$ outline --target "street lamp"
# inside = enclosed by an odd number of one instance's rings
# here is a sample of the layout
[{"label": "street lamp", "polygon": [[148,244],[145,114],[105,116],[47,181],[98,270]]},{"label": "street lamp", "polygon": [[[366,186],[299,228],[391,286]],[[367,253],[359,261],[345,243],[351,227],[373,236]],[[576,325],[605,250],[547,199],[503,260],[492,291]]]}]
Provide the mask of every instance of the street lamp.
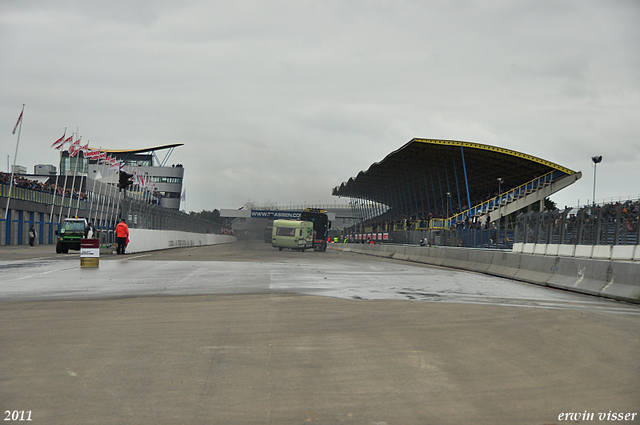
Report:
[{"label": "street lamp", "polygon": [[[501,193],[501,185],[504,181],[505,180],[501,177],[500,176],[497,180],[499,184],[499,188],[498,195],[500,197]],[[501,199],[499,198],[499,202],[501,203]]]},{"label": "street lamp", "polygon": [[594,174],[593,193],[593,204],[595,208],[595,197],[596,177],[596,170],[597,164],[601,162],[602,160],[602,156],[594,156],[593,155],[592,160],[594,164]]}]

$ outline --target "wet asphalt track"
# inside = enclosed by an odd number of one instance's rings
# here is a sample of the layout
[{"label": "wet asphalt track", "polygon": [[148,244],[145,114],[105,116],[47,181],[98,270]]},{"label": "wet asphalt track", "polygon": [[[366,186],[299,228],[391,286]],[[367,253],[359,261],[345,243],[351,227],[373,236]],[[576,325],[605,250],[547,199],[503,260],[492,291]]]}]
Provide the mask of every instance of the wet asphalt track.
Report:
[{"label": "wet asphalt track", "polygon": [[607,311],[640,314],[640,308],[617,302],[538,286],[487,275],[361,255],[331,249],[324,253],[312,252],[280,251],[260,242],[241,241],[235,244],[130,254],[123,256],[103,254],[98,269],[80,267],[79,254],[55,255],[48,246],[0,248],[0,271],[3,283],[0,288],[0,300],[84,300],[156,295],[206,295],[280,293],[315,295],[362,300],[408,300],[508,305],[528,307],[577,309],[593,311]]},{"label": "wet asphalt track", "polygon": [[562,413],[638,413],[640,394],[640,307],[478,274],[330,250],[326,253],[278,251],[261,242],[240,242],[235,244],[116,256],[102,256],[99,269],[81,269],[79,254],[55,255],[50,247],[0,247],[0,411],[31,411],[32,424],[341,424],[560,424]]}]

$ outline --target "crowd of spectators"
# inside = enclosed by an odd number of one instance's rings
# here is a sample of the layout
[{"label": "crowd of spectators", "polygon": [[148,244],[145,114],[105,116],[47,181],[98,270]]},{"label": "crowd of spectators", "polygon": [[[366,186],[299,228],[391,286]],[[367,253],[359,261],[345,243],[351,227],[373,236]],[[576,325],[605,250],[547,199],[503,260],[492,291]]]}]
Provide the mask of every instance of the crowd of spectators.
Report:
[{"label": "crowd of spectators", "polygon": [[[52,183],[43,183],[36,180],[28,179],[19,175],[14,175],[13,186],[33,190],[39,192],[54,194],[57,196],[62,196],[74,199],[86,200],[87,196],[85,192],[79,192],[74,188],[65,188],[59,185]],[[9,185],[11,180],[11,174],[0,172],[0,184]]]}]

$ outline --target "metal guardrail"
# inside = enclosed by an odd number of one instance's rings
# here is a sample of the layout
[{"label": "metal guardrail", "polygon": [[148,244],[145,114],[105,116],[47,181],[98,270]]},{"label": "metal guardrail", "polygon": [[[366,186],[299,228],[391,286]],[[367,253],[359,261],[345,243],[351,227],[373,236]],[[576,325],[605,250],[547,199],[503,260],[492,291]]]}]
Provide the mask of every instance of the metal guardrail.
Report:
[{"label": "metal guardrail", "polygon": [[473,207],[468,210],[455,215],[450,218],[445,220],[443,227],[448,227],[464,221],[469,217],[477,216],[486,214],[496,209],[502,205],[512,202],[549,184],[560,175],[559,171],[555,170],[540,177],[534,179],[522,185],[504,192],[478,205]]}]

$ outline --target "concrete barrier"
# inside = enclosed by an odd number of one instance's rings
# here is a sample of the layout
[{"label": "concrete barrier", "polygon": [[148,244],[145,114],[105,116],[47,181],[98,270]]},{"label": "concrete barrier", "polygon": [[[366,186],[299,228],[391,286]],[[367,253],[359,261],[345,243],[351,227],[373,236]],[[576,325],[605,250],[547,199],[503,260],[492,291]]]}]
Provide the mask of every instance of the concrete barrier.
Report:
[{"label": "concrete barrier", "polygon": [[572,245],[560,244],[562,245],[558,245],[558,255],[561,256],[573,257],[575,253],[575,251],[576,245]]},{"label": "concrete barrier", "polygon": [[591,245],[576,245],[575,247],[574,256],[577,258],[591,258],[593,251],[593,246]]},{"label": "concrete barrier", "polygon": [[493,256],[492,264],[487,268],[487,273],[498,276],[510,278],[513,278],[518,270],[521,256],[527,254],[516,254],[502,251],[500,252],[496,252]]},{"label": "concrete barrier", "polygon": [[546,284],[556,270],[560,257],[555,257],[535,255],[529,255],[521,254],[519,266],[513,277],[515,279],[537,284]]},{"label": "concrete barrier", "polygon": [[560,245],[556,244],[548,244],[547,246],[546,244],[546,249],[544,255],[551,256],[557,256],[558,254]]},{"label": "concrete barrier", "polygon": [[473,249],[469,249],[467,263],[464,265],[464,269],[477,272],[486,273],[488,269],[493,262],[493,257],[496,252],[491,250]]},{"label": "concrete barrier", "polygon": [[612,272],[610,261],[597,260],[573,258],[564,258],[558,265],[554,275],[546,282],[549,286],[561,288],[594,295],[599,295],[602,290],[610,281]]},{"label": "concrete barrier", "polygon": [[619,260],[617,261],[624,260],[631,261],[634,259],[635,251],[637,250],[636,245],[618,245],[612,247],[611,252],[611,260]]},{"label": "concrete barrier", "polygon": [[603,259],[607,260],[611,258],[611,254],[612,246],[606,245],[594,245],[593,248],[591,256],[592,259]]},{"label": "concrete barrier", "polygon": [[407,252],[407,246],[398,246],[395,253],[393,257],[395,259],[407,260],[409,259],[409,255]]},{"label": "concrete barrier", "polygon": [[533,254],[540,255],[545,255],[547,250],[547,244],[535,244],[533,252]]},{"label": "concrete barrier", "polygon": [[[348,251],[383,256],[411,261],[484,273],[577,292],[622,300],[640,304],[640,261],[614,261],[606,259],[601,260],[558,255],[540,255],[468,248],[446,247],[423,247],[387,244],[383,245],[368,245],[350,244],[339,248]],[[640,251],[634,247],[619,247],[624,249],[610,249],[612,258],[619,257],[639,259]],[[573,246],[569,245],[558,245],[558,252],[569,252]],[[579,249],[578,255],[586,255],[589,247]]]},{"label": "concrete barrier", "polygon": [[428,251],[428,257],[426,263],[431,265],[442,266],[446,257],[447,249],[446,247],[429,247],[427,253]]},{"label": "concrete barrier", "polygon": [[230,235],[205,234],[177,231],[152,230],[146,229],[130,229],[130,242],[126,250],[127,253],[134,253],[181,247],[210,245],[234,242],[238,239]]},{"label": "concrete barrier", "polygon": [[[428,252],[429,248],[427,247],[421,247],[417,246],[419,247],[410,247],[408,251],[408,258],[406,258],[410,261],[423,263],[427,262],[425,261],[428,257]],[[427,255],[424,255],[426,251]]]},{"label": "concrete barrier", "polygon": [[611,266],[611,272],[610,281],[600,290],[599,295],[610,297],[622,300],[640,303],[640,275],[638,263],[626,262],[610,262]]},{"label": "concrete barrier", "polygon": [[442,265],[446,267],[457,268],[464,268],[468,261],[468,250],[463,248],[445,248],[445,256],[443,260]]},{"label": "concrete barrier", "polygon": [[640,261],[640,250],[637,249],[637,245],[577,245],[555,244],[531,244],[515,243],[512,252],[516,253],[535,254],[539,255],[556,256],[583,258],[636,261]]}]

